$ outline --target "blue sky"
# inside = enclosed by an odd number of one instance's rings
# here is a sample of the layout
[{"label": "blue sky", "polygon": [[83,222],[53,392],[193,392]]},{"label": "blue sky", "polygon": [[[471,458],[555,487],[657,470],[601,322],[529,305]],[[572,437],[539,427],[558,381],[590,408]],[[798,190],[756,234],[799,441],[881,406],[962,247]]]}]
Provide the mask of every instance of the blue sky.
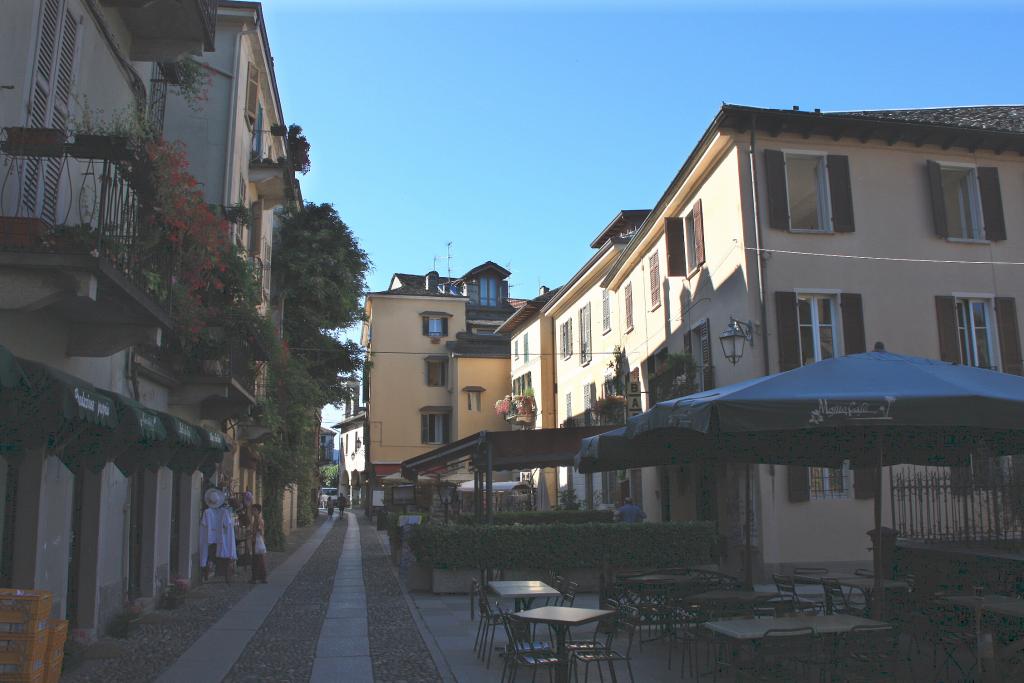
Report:
[{"label": "blue sky", "polygon": [[512,269],[512,296],[532,297],[540,284],[559,286],[590,256],[590,241],[620,208],[648,208],[654,204],[723,101],[757,106],[831,110],[1021,103],[1019,31],[1024,14],[1009,3],[972,4],[966,11],[949,2],[832,4],[826,12],[809,2],[791,2],[756,11],[735,0],[717,3],[597,0],[443,0],[270,0],[264,5],[286,118],[303,126],[312,145],[312,172],[302,180],[306,200],[333,203],[372,257],[371,289],[385,288],[392,272],[425,272],[434,265],[444,274],[446,243],[452,241],[454,275],[490,258]]}]

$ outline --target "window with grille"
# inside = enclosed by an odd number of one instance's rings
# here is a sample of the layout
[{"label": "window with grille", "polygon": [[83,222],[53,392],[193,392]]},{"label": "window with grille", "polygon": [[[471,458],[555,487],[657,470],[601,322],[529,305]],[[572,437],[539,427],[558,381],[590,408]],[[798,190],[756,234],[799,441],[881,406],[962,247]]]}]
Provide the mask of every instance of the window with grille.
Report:
[{"label": "window with grille", "polygon": [[602,292],[602,331],[606,333],[611,330],[611,301],[610,292],[605,288]]},{"label": "window with grille", "polygon": [[840,468],[808,467],[809,477],[810,496],[811,500],[842,499],[849,498],[850,490],[849,463],[846,460]]},{"label": "window with grille", "polygon": [[592,358],[591,316],[591,306],[589,303],[579,310],[580,354],[579,356],[580,364],[585,364],[590,362]]},{"label": "window with grille", "polygon": [[634,325],[633,304],[633,293],[631,284],[626,284],[624,291],[625,321],[627,331],[632,330]]},{"label": "window with grille", "polygon": [[657,308],[661,302],[661,282],[659,261],[657,251],[650,256],[648,260],[650,281],[650,301],[651,309]]}]

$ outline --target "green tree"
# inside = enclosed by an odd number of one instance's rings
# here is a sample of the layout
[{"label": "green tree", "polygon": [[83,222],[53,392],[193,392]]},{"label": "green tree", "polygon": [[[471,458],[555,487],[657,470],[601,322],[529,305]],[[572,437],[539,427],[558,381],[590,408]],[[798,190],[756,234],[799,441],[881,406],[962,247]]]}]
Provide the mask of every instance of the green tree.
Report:
[{"label": "green tree", "polygon": [[340,331],[362,321],[362,299],[366,291],[365,277],[370,265],[369,257],[361,248],[351,230],[341,219],[331,204],[308,204],[284,215],[274,253],[274,272],[284,309],[284,335],[287,343],[323,391],[319,405],[340,403],[349,396],[344,382],[361,369],[361,356],[358,344],[341,338]]}]

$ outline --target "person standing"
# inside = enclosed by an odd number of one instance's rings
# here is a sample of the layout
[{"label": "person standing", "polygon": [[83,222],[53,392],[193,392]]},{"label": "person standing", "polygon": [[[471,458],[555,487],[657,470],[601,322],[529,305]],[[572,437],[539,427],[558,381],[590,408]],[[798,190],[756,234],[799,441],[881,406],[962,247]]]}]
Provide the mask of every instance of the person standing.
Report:
[{"label": "person standing", "polygon": [[623,504],[618,510],[619,520],[628,523],[638,523],[646,519],[646,515],[640,507],[634,504],[630,497],[626,497]]},{"label": "person standing", "polygon": [[335,498],[332,496],[328,498],[327,505],[328,517],[333,518],[334,511],[335,505]]},{"label": "person standing", "polygon": [[265,523],[262,513],[262,506],[255,503],[252,507],[251,531],[252,535],[251,562],[251,576],[250,583],[267,583],[266,555],[267,549],[265,543]]}]

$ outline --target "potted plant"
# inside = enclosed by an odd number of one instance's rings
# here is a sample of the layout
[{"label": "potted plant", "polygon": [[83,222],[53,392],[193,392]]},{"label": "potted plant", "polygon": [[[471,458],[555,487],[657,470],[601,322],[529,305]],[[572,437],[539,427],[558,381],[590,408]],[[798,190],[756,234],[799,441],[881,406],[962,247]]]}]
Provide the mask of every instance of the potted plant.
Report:
[{"label": "potted plant", "polygon": [[57,251],[64,253],[92,253],[98,250],[97,233],[88,224],[77,224],[75,225],[62,225],[56,226],[47,233],[45,241]]},{"label": "potted plant", "polygon": [[625,402],[624,397],[617,395],[610,395],[595,401],[592,406],[592,411],[599,419],[602,424],[614,424],[621,423],[624,418],[624,410]]},{"label": "potted plant", "polygon": [[530,424],[535,421],[536,411],[536,405],[533,388],[527,388],[523,395],[515,397],[516,410],[515,421],[521,424]]},{"label": "potted plant", "polygon": [[136,158],[142,147],[142,141],[153,137],[149,122],[136,109],[128,108],[114,111],[109,118],[104,117],[104,110],[92,110],[86,102],[81,108],[81,116],[73,122],[74,139],[68,146],[69,153],[74,157],[80,159],[102,159],[112,161],[126,161]]},{"label": "potted plant", "polygon": [[287,127],[282,124],[272,124],[269,130],[272,135],[276,137],[284,137],[287,133]]},{"label": "potted plant", "polygon": [[22,249],[38,248],[44,244],[47,226],[41,219],[32,217],[0,217],[0,244],[7,248]]},{"label": "potted plant", "polygon": [[164,80],[182,97],[193,111],[197,111],[207,98],[207,93],[211,79],[204,66],[194,59],[188,57],[172,62],[163,62],[158,65]]},{"label": "potted plant", "polygon": [[512,404],[512,395],[506,395],[505,397],[495,402],[495,411],[498,416],[508,419],[510,413],[513,409]]},{"label": "potted plant", "polygon": [[67,136],[64,131],[54,128],[14,127],[5,127],[6,138],[3,149],[9,154],[15,156],[58,157],[64,155],[64,144]]},{"label": "potted plant", "polygon": [[73,141],[69,146],[69,151],[72,156],[79,159],[103,159],[113,161],[127,161],[133,158],[138,148],[128,135],[76,132]]},{"label": "potted plant", "polygon": [[239,202],[233,205],[223,206],[224,218],[230,223],[238,225],[248,226],[251,218],[249,208],[243,202]]}]

